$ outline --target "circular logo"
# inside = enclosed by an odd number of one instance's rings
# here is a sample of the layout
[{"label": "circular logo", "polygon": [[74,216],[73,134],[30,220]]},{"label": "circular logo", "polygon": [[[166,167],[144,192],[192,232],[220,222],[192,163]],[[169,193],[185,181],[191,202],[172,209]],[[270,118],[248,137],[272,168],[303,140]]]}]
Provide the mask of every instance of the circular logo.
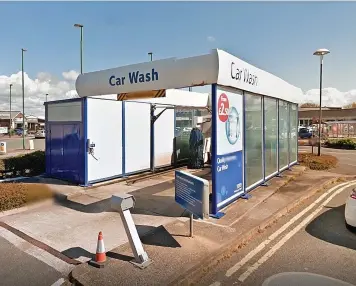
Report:
[{"label": "circular logo", "polygon": [[228,120],[229,105],[229,101],[227,95],[224,93],[222,93],[219,98],[218,101],[218,116],[220,121],[225,122]]},{"label": "circular logo", "polygon": [[235,107],[231,107],[228,113],[228,118],[225,124],[225,130],[227,138],[230,144],[232,144],[232,145],[236,143],[240,136],[240,119],[239,114]]}]

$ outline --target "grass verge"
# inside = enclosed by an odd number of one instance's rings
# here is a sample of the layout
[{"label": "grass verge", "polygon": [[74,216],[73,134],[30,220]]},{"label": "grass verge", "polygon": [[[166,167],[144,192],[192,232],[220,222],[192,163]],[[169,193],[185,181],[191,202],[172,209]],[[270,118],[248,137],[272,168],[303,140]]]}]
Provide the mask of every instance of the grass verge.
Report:
[{"label": "grass verge", "polygon": [[18,183],[12,182],[10,183],[0,183],[0,211],[4,211],[12,209],[21,207],[32,203],[41,201],[49,198],[53,198],[53,194],[47,186],[42,184],[32,184]]},{"label": "grass verge", "polygon": [[300,164],[305,166],[313,170],[327,170],[333,168],[335,168],[338,162],[337,158],[331,155],[326,155],[322,154],[321,156],[317,156],[316,154],[306,153],[300,153],[302,154],[298,154],[298,161]]}]

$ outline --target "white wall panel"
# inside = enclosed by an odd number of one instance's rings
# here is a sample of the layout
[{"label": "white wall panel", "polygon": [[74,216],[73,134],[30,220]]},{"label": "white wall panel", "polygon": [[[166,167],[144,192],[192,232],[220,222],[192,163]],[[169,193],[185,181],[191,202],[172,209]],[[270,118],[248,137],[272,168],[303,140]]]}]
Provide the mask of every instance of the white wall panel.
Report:
[{"label": "white wall panel", "polygon": [[148,169],[150,168],[150,104],[142,103],[126,102],[125,105],[125,173],[130,173]]},{"label": "white wall panel", "polygon": [[49,103],[48,106],[48,121],[53,121],[57,122],[62,121],[60,122],[67,121],[77,121],[81,122],[82,120],[82,101],[72,101],[74,102],[53,103]]},{"label": "white wall panel", "polygon": [[[175,123],[174,120],[174,109],[166,109],[154,123],[154,153],[155,167],[165,166],[169,165],[174,162],[172,156],[173,152],[174,128]],[[156,108],[155,115],[159,114],[164,108]]]},{"label": "white wall panel", "polygon": [[87,154],[88,158],[88,180],[91,181],[98,180],[121,175],[122,173],[122,102],[118,101],[104,100],[88,98],[87,107],[88,116],[87,127],[87,135],[91,142],[91,143],[95,143],[94,152],[94,156]]}]

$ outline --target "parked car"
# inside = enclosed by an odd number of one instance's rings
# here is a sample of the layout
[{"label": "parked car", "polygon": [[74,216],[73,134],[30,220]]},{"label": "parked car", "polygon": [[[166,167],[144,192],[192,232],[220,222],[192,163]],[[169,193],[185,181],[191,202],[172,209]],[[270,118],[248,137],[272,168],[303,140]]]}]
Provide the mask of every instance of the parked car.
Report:
[{"label": "parked car", "polygon": [[[18,136],[22,136],[23,134],[23,129],[21,128],[17,128],[19,129],[15,129],[15,131]],[[26,136],[28,132],[27,133],[27,129],[25,129],[24,134]]]},{"label": "parked car", "polygon": [[356,228],[356,188],[354,188],[351,193],[346,202],[345,207],[345,222],[349,229],[350,228]]},{"label": "parked car", "polygon": [[45,138],[45,130],[39,130],[35,133],[35,137],[36,139],[39,138],[37,139],[41,138]]},{"label": "parked car", "polygon": [[307,128],[301,128],[298,133],[298,134],[301,139],[308,139],[312,137],[313,135],[313,133]]}]

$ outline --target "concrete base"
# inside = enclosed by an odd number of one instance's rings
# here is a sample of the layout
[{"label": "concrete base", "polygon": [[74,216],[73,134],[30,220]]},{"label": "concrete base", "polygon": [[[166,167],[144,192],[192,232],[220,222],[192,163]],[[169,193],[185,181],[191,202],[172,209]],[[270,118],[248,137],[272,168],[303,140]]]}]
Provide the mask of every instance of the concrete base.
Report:
[{"label": "concrete base", "polygon": [[97,262],[93,260],[90,260],[88,263],[88,264],[97,268],[104,268],[106,264],[106,260],[105,262]]},{"label": "concrete base", "polygon": [[147,267],[151,264],[152,264],[153,261],[152,260],[148,258],[149,259],[141,263],[136,262],[136,260],[135,259],[129,262],[131,263],[135,266],[141,269],[145,269]]}]

